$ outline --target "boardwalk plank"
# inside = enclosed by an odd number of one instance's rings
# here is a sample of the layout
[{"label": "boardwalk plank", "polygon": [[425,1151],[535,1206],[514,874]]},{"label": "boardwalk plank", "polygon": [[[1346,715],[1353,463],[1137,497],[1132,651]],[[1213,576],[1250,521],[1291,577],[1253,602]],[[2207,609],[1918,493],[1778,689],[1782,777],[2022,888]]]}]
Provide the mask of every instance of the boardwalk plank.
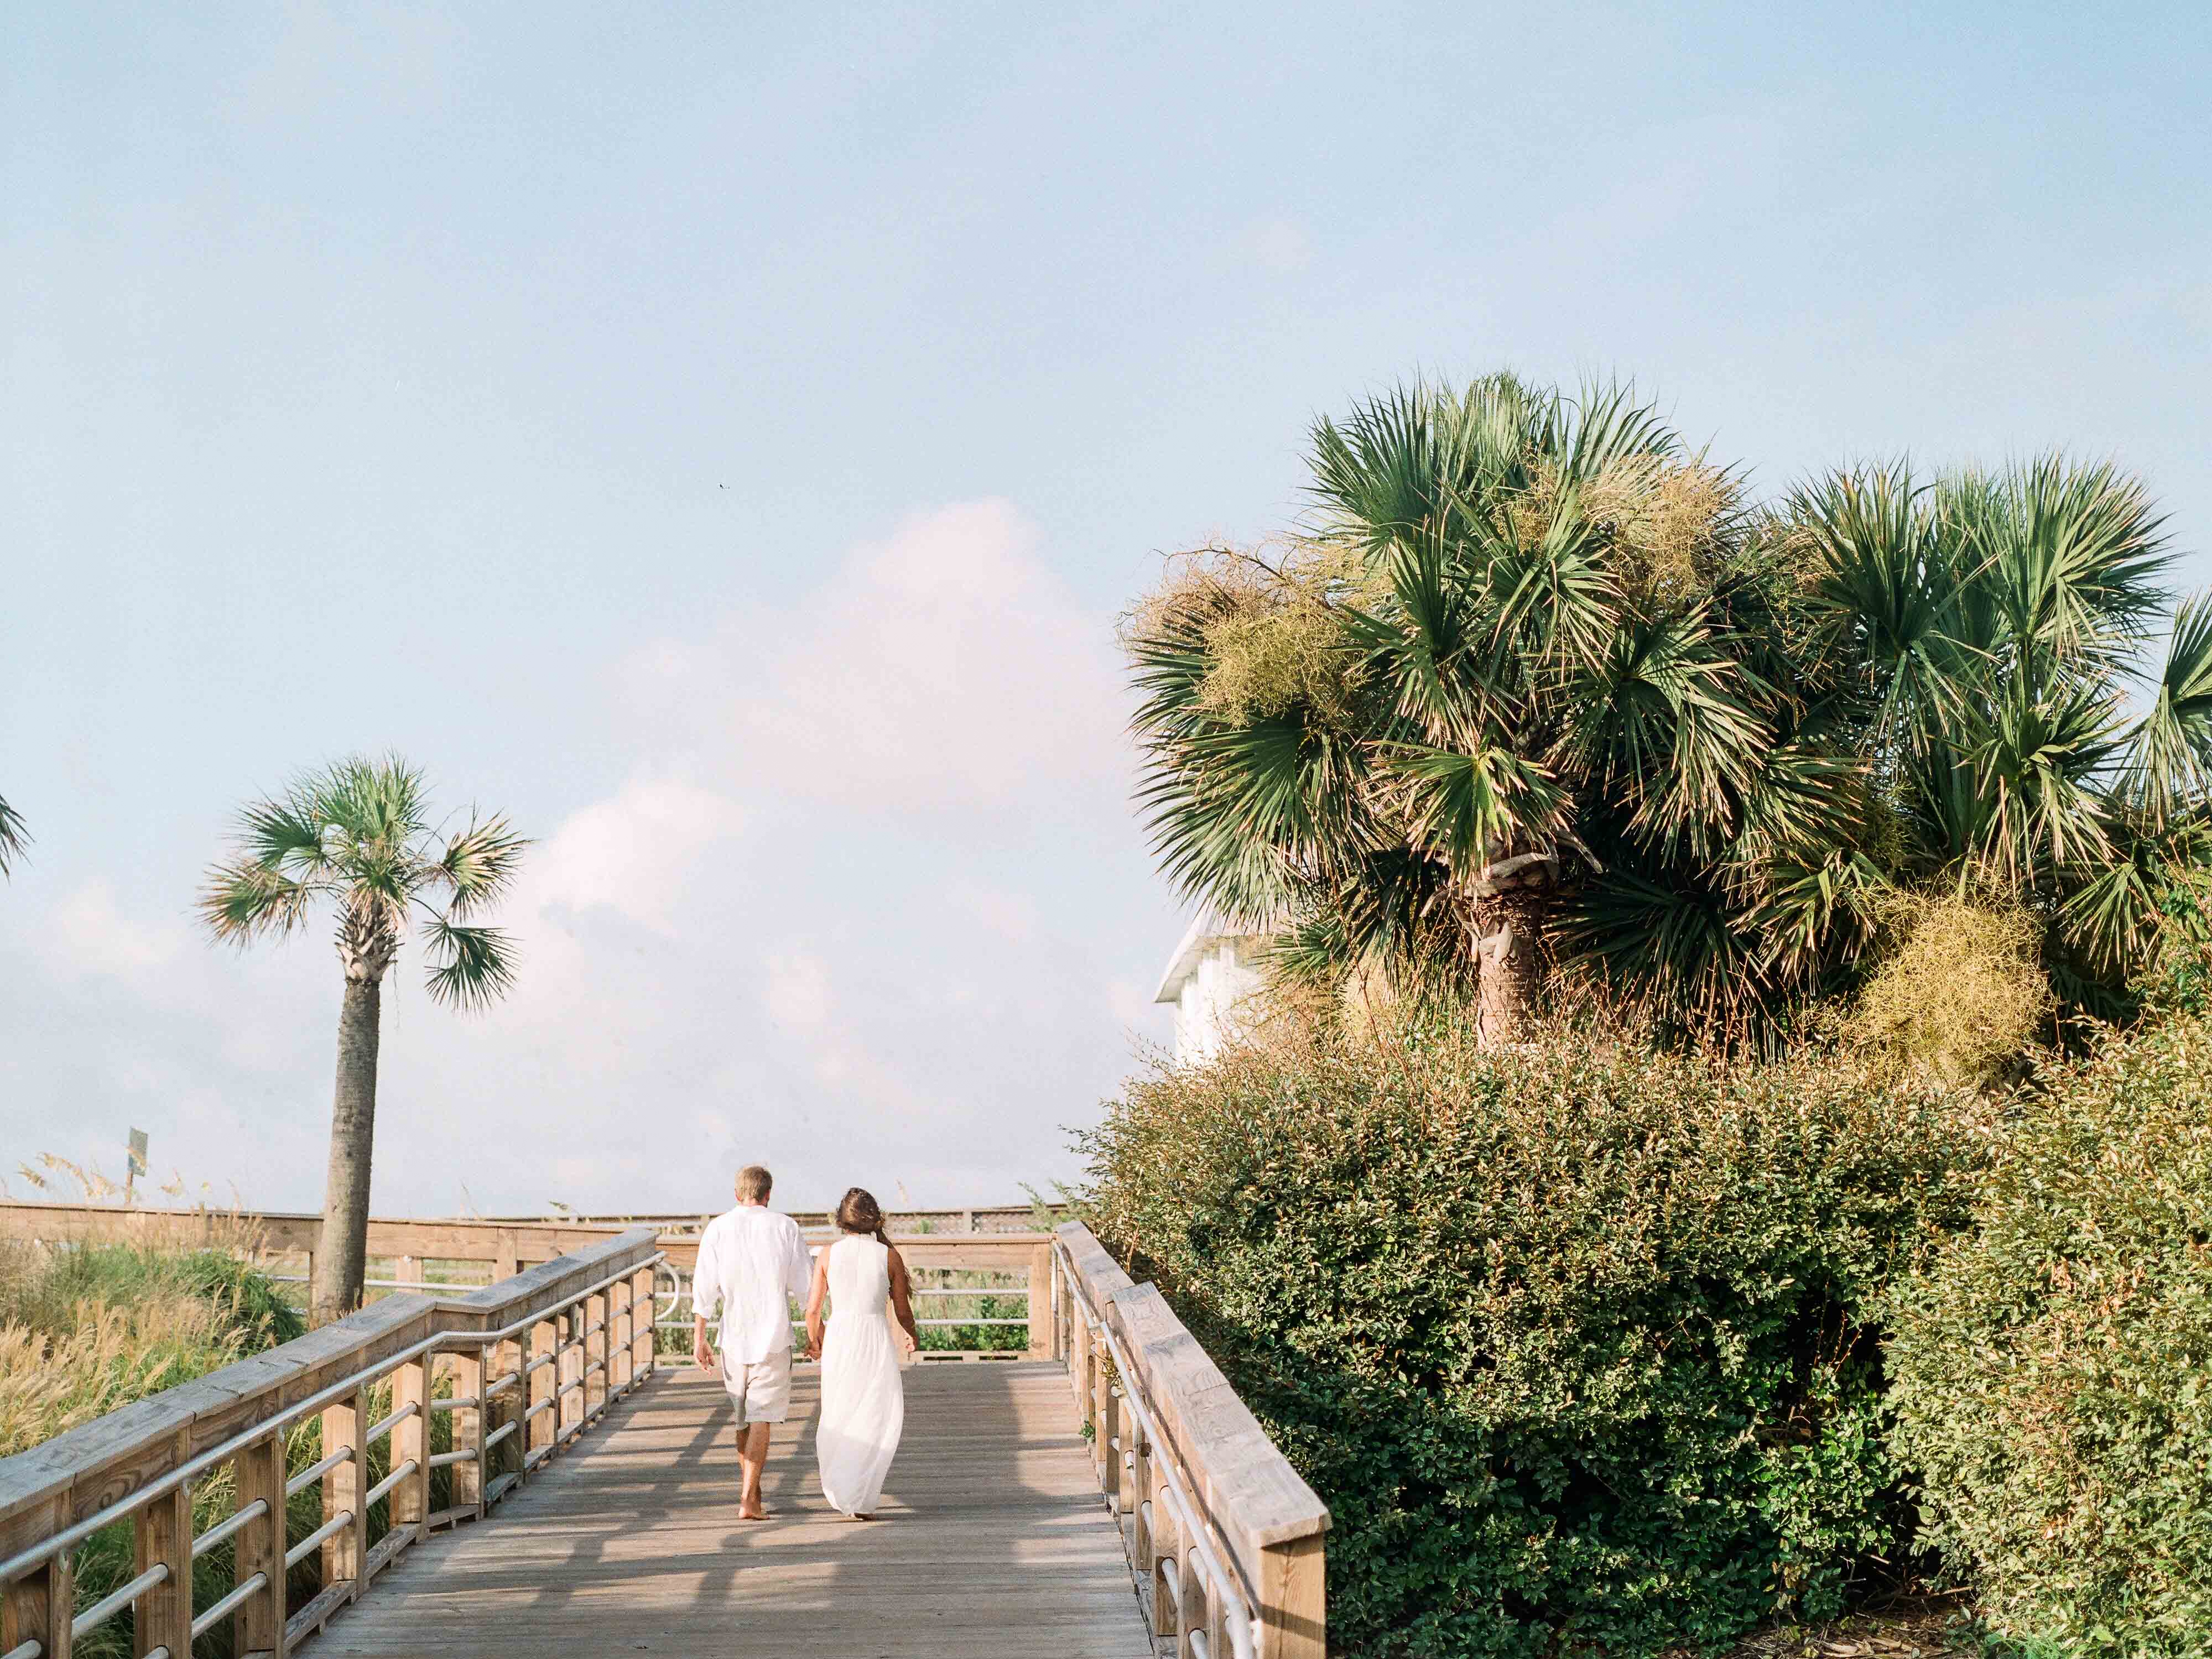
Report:
[{"label": "boardwalk plank", "polygon": [[746,1656],[803,1652],[870,1659],[1152,1659],[1115,1526],[1101,1503],[1088,1450],[1074,1432],[1065,1371],[1054,1364],[933,1365],[908,1371],[906,1433],[877,1522],[845,1522],[823,1500],[811,1456],[817,1372],[800,1367],[791,1421],[777,1429],[764,1488],[775,1516],[759,1524],[736,1520],[737,1471],[731,1411],[718,1382],[687,1371],[665,1372],[611,1411],[607,1425],[514,1492],[489,1521],[441,1535],[409,1553],[306,1650],[310,1659],[535,1659],[627,1653]]}]

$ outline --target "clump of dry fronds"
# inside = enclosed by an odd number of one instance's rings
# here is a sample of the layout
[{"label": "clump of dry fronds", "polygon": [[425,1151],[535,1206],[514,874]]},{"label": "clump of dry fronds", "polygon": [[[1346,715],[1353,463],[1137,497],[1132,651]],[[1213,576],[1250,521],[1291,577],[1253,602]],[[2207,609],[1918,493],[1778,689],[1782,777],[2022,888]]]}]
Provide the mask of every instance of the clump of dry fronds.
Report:
[{"label": "clump of dry fronds", "polygon": [[1200,549],[1171,560],[1164,580],[1123,618],[1124,641],[1193,631],[1202,641],[1210,665],[1197,700],[1200,706],[1224,722],[1241,725],[1278,716],[1301,704],[1323,721],[1341,721],[1349,713],[1352,661],[1333,596],[1346,572],[1343,557],[1325,545],[1298,544],[1264,550]]},{"label": "clump of dry fronds", "polygon": [[1582,485],[1567,504],[1562,479],[1553,467],[1540,466],[1532,486],[1511,508],[1517,534],[1528,541],[1540,538],[1563,507],[1611,532],[1622,581],[1632,591],[1669,598],[1687,596],[1709,585],[1712,576],[1711,556],[1720,545],[1722,530],[1740,508],[1739,480],[1699,459],[1680,463],[1649,454],[1618,459]]},{"label": "clump of dry fronds", "polygon": [[2033,1042],[2053,1004],[2049,982],[2039,962],[2038,930],[2032,918],[2015,906],[1979,903],[1966,896],[1948,895],[1900,900],[1886,920],[1897,941],[1867,981],[1845,1029],[1865,1048],[1955,1087],[1989,1082],[1999,1076]]}]

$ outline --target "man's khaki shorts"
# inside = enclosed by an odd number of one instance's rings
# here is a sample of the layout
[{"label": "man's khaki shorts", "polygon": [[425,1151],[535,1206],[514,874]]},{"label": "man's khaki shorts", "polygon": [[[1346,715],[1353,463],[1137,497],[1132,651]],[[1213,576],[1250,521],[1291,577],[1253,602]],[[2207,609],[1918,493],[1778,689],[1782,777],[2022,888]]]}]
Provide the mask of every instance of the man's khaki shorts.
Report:
[{"label": "man's khaki shorts", "polygon": [[735,1407],[738,1427],[752,1423],[782,1423],[787,1417],[791,1395],[793,1354],[787,1346],[773,1352],[758,1364],[735,1364],[724,1356],[721,1364],[724,1382]]}]

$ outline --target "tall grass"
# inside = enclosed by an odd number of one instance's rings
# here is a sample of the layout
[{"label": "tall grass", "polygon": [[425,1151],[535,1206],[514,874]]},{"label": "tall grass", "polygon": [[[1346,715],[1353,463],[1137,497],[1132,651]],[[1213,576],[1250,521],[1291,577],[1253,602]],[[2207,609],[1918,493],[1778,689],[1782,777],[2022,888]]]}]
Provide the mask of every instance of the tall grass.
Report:
[{"label": "tall grass", "polygon": [[[242,1234],[222,1247],[179,1250],[125,1244],[40,1246],[0,1243],[0,1455],[19,1452],[115,1409],[305,1334],[305,1319],[278,1285],[246,1263],[254,1241]],[[134,1576],[133,1527],[126,1519],[100,1531],[80,1547],[76,1560],[77,1607],[87,1607]],[[233,1473],[224,1465],[195,1485],[192,1498],[195,1531],[204,1531],[235,1510]],[[194,1606],[204,1608],[234,1583],[234,1556],[228,1541],[194,1563]],[[76,1650],[93,1659],[131,1652],[133,1620],[127,1611],[87,1636]],[[322,1456],[319,1420],[312,1417],[292,1430],[287,1446],[287,1468],[295,1473]],[[288,1503],[287,1537],[295,1542],[323,1521],[320,1492],[310,1486]],[[311,1555],[288,1576],[288,1601],[295,1608],[320,1589],[319,1563]],[[228,1626],[210,1632],[194,1649],[204,1659],[226,1659],[232,1650]],[[381,1480],[391,1466],[389,1437],[369,1448],[367,1483]],[[438,1412],[429,1419],[433,1451],[450,1449],[450,1416]],[[369,1390],[367,1419],[376,1421],[390,1410],[389,1387]],[[450,1469],[434,1471],[432,1504],[450,1503]],[[388,1527],[388,1499],[369,1511],[369,1536],[379,1537]],[[437,1393],[451,1394],[450,1382],[441,1379]]]}]

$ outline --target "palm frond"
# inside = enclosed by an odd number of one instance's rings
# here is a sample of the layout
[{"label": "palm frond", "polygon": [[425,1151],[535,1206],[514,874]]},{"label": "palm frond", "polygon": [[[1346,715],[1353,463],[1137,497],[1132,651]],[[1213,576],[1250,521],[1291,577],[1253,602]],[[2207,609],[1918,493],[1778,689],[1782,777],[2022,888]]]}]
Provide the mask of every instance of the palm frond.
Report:
[{"label": "palm frond", "polygon": [[1468,753],[1408,742],[1387,750],[1383,763],[1414,848],[1442,860],[1462,880],[1476,879],[1484,867],[1510,852],[1553,852],[1572,835],[1571,798],[1541,766],[1506,747],[1493,745]]},{"label": "palm frond", "polygon": [[464,925],[437,918],[428,925],[429,971],[426,985],[434,1000],[465,1011],[480,1011],[500,999],[515,982],[514,947],[511,936],[501,929]]},{"label": "palm frond", "polygon": [[2172,557],[2143,485],[2106,464],[2082,467],[2051,453],[1993,478],[1969,473],[1939,484],[1935,501],[1936,522],[1961,537],[1972,574],[1971,591],[1985,595],[2009,637],[1990,643],[2010,645],[2019,670],[2033,677],[2044,668],[2086,665],[2106,671],[2124,669],[2153,618],[2169,601],[2163,580]]},{"label": "palm frond", "polygon": [[1563,967],[1592,975],[1626,1007],[1672,1033],[1698,1036],[1726,1045],[1759,1040],[1784,1006],[1784,994],[1750,919],[1717,887],[1683,880],[1679,872],[1661,873],[1614,864],[1586,882],[1571,896],[1558,938]]},{"label": "palm frond", "polygon": [[289,877],[258,857],[248,856],[214,866],[209,870],[196,902],[197,913],[216,940],[243,945],[264,935],[287,936],[304,921],[313,899],[324,890],[314,884]]},{"label": "palm frond", "polygon": [[2096,786],[2100,774],[2120,748],[2122,723],[2112,694],[2094,685],[2063,688],[2057,696],[2037,700],[2024,682],[2014,680],[1978,724],[1980,739],[1967,754],[1983,823],[1968,855],[2004,884],[2027,890],[2049,886],[2051,874],[2101,861],[2112,854],[2105,800]]},{"label": "palm frond", "polygon": [[450,838],[435,863],[451,896],[449,914],[457,920],[465,920],[479,908],[497,899],[508,890],[531,841],[514,831],[503,814],[480,822],[473,819],[465,830]]},{"label": "palm frond", "polygon": [[1899,463],[1832,475],[1792,493],[1790,517],[1814,555],[1804,601],[1826,648],[1841,661],[1858,665],[1873,708],[1873,741],[1893,749],[1925,748],[1959,710],[1966,695],[1962,668],[1970,651],[1956,636],[1956,599],[1966,583],[1954,549],[1934,534],[1923,503],[1925,488],[1915,482],[1909,463]]},{"label": "palm frond", "polygon": [[0,799],[0,878],[12,873],[13,862],[24,855],[29,839],[20,816],[4,799]]},{"label": "palm frond", "polygon": [[2212,605],[2198,595],[2185,601],[2177,610],[2165,659],[2151,706],[2124,742],[2124,758],[2118,793],[2129,806],[2160,826],[2203,804],[2212,789]]}]

